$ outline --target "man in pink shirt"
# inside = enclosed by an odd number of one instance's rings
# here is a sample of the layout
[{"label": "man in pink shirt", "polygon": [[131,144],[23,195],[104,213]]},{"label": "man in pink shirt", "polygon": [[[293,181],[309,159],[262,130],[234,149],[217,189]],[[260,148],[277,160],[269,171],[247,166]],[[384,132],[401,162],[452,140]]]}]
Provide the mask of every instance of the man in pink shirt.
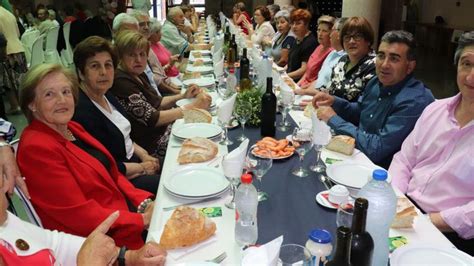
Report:
[{"label": "man in pink shirt", "polygon": [[459,41],[455,56],[455,61],[457,65],[457,83],[460,93],[453,97],[436,101],[427,107],[418,120],[412,132],[405,140],[400,151],[394,157],[389,169],[390,174],[393,178],[392,184],[398,188],[412,199],[421,209],[427,213],[435,226],[439,229],[460,249],[472,255],[474,254],[474,31],[464,34]]}]

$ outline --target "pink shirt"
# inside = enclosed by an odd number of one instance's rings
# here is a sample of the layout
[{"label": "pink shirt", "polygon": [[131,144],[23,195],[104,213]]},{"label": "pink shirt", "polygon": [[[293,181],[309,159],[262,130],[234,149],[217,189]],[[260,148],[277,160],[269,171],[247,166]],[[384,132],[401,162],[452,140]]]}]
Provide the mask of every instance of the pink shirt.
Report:
[{"label": "pink shirt", "polygon": [[443,220],[463,238],[467,239],[474,238],[474,119],[461,129],[454,115],[455,109],[461,98],[459,94],[453,97],[436,101],[428,106],[426,108],[418,120],[412,132],[405,140],[400,151],[394,157],[389,169],[389,172],[393,179],[392,184],[408,195],[427,213],[440,212]]},{"label": "pink shirt", "polygon": [[333,49],[331,47],[325,50],[323,50],[323,46],[322,45],[318,45],[317,47],[311,55],[307,63],[305,73],[301,80],[298,83],[299,86],[303,86],[308,84],[317,79],[320,70],[324,61],[329,54]]},{"label": "pink shirt", "polygon": [[[153,51],[157,57],[163,67],[169,64],[171,55],[170,51],[159,42],[155,43],[157,44],[151,44],[151,47]],[[169,77],[174,77],[179,75],[179,70],[175,67],[177,66],[173,66],[166,71],[166,75]]]}]

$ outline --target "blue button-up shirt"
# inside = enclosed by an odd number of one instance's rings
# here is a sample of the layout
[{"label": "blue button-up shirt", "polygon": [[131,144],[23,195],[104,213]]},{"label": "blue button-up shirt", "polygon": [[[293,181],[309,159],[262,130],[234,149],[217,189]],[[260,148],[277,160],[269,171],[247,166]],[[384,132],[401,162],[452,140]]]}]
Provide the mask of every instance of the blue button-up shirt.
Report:
[{"label": "blue button-up shirt", "polygon": [[423,83],[417,80],[411,74],[401,82],[393,86],[385,87],[379,82],[377,76],[369,81],[363,93],[359,98],[357,102],[352,103],[339,97],[335,97],[335,101],[332,107],[338,115],[334,116],[328,121],[328,125],[338,134],[350,135],[356,139],[356,147],[363,152],[375,163],[383,167],[388,168],[394,154],[400,150],[401,145],[404,140],[412,130],[418,118],[426,106],[435,100],[429,89],[425,87]]}]

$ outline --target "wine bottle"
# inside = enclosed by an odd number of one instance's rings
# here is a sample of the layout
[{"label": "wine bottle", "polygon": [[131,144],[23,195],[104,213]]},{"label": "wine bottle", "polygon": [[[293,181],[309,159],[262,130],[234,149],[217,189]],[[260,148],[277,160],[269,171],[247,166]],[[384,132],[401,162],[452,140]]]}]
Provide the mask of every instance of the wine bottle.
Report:
[{"label": "wine bottle", "polygon": [[251,83],[252,83],[249,77],[249,71],[250,63],[248,58],[247,57],[247,48],[243,48],[243,54],[241,59],[240,60],[240,90],[243,91],[251,88]]},{"label": "wine bottle", "polygon": [[233,68],[236,61],[236,52],[237,52],[234,46],[235,42],[235,35],[232,35],[232,37],[228,47],[227,56],[227,65],[229,68]]},{"label": "wine bottle", "polygon": [[267,84],[266,91],[263,95],[261,101],[261,136],[267,136],[274,137],[276,128],[275,126],[276,116],[276,108],[277,100],[275,95],[273,92],[272,78],[270,76],[267,80]]},{"label": "wine bottle", "polygon": [[337,234],[336,249],[333,258],[325,266],[352,266],[350,259],[351,253],[351,244],[352,232],[348,227],[340,226],[337,230]]},{"label": "wine bottle", "polygon": [[374,242],[370,234],[366,230],[366,225],[367,211],[369,203],[366,198],[357,198],[354,204],[354,212],[351,231],[352,231],[351,254],[351,263],[354,265],[366,266],[370,266],[371,264],[374,247]]},{"label": "wine bottle", "polygon": [[235,58],[234,62],[236,62],[239,58],[238,51],[238,47],[236,42],[236,38],[235,34],[233,34],[231,39],[230,46],[234,49],[235,53]]}]

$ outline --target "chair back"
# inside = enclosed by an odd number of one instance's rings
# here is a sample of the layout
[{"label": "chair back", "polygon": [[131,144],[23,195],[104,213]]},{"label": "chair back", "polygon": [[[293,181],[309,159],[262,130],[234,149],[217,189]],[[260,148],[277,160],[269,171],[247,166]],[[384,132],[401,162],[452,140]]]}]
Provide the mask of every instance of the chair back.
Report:
[{"label": "chair back", "polygon": [[45,35],[40,35],[34,42],[32,47],[30,64],[30,68],[36,65],[44,63],[45,60],[44,55],[43,45],[44,41]]},{"label": "chair back", "polygon": [[69,40],[71,27],[71,22],[68,22],[63,25],[63,34],[66,46],[64,53],[61,50],[61,55],[64,60],[62,61],[66,61],[68,65],[73,63],[73,54],[72,47]]},{"label": "chair back", "polygon": [[57,48],[57,44],[59,31],[59,27],[53,27],[49,29],[48,30],[46,34],[46,42],[45,51],[49,51],[56,50]]}]

